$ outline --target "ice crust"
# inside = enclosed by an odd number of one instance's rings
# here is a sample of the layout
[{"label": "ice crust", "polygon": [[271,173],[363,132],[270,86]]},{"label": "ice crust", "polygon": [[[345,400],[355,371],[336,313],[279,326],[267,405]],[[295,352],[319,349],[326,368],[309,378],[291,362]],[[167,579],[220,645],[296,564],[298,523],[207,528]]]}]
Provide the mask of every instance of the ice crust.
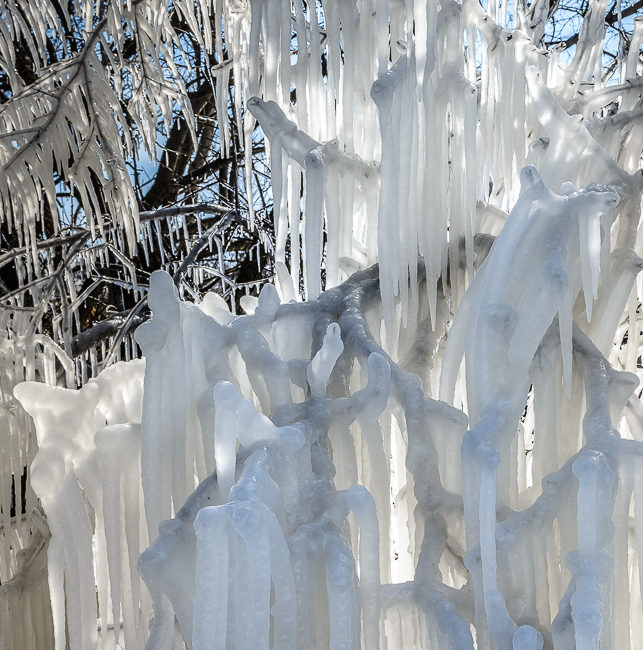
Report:
[{"label": "ice crust", "polygon": [[[153,316],[135,332],[145,360],[119,363],[72,390],[72,363],[52,342],[25,340],[2,346],[1,393],[14,396],[33,420],[38,447],[2,448],[2,489],[31,462],[29,506],[42,505],[4,546],[0,565],[1,625],[26,602],[17,631],[7,649],[46,648],[51,636],[56,650],[281,648],[510,650],[639,649],[643,638],[643,409],[638,393],[640,346],[640,161],[640,84],[634,55],[620,62],[622,83],[605,87],[597,78],[605,0],[594,3],[568,66],[536,47],[548,3],[517,9],[510,30],[506,4],[452,1],[324,0],[313,7],[298,0],[219,1],[236,89],[246,98],[245,140],[247,173],[255,119],[269,141],[275,218],[275,284],[240,302],[246,314],[238,317],[221,297],[209,293],[197,306],[180,299],[170,274],[154,272],[147,297]],[[47,555],[47,579],[5,579],[17,566],[9,549],[22,546],[31,529]],[[12,439],[30,426],[23,411],[0,413]],[[229,81],[228,69],[215,71],[217,88]],[[53,386],[64,373],[69,389]],[[640,20],[632,44],[643,40]],[[13,525],[2,511],[3,531]],[[291,61],[293,34],[299,51]]]}]

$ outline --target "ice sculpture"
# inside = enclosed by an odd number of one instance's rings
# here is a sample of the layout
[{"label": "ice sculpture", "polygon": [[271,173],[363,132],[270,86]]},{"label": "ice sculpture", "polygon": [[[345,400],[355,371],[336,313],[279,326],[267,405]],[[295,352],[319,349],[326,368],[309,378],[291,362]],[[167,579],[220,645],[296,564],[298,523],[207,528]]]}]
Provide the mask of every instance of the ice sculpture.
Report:
[{"label": "ice sculpture", "polygon": [[[40,582],[33,602],[51,602],[55,648],[229,648],[550,649],[643,648],[643,407],[640,400],[641,285],[634,283],[643,264],[638,233],[641,205],[641,82],[636,55],[620,61],[620,83],[604,86],[600,78],[605,0],[593,4],[569,64],[538,48],[544,3],[517,4],[512,18],[505,3],[445,0],[428,2],[255,0],[222,3],[237,83],[247,102],[246,138],[254,115],[270,140],[278,278],[238,317],[214,294],[195,305],[180,301],[170,274],[156,272],[147,295],[153,316],[135,335],[146,360],[115,365],[77,391],[27,382],[14,392],[35,423],[39,449],[32,465],[32,484],[48,519],[39,523],[47,537],[49,600]],[[293,37],[300,48],[295,61],[289,55]],[[638,20],[632,47],[643,38]],[[27,647],[12,636],[7,648]],[[307,301],[299,302],[300,277]]]}]

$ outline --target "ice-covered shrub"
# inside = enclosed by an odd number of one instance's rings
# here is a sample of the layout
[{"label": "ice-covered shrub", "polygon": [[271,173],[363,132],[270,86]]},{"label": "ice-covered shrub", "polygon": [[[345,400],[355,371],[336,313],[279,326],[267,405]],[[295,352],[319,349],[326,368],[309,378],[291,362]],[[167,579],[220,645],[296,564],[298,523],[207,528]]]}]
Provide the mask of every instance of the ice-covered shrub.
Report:
[{"label": "ice-covered shrub", "polygon": [[[569,63],[538,48],[539,2],[513,17],[472,0],[414,2],[230,2],[235,74],[251,115],[259,121],[270,143],[276,231],[277,279],[236,318],[213,293],[197,305],[179,301],[171,276],[159,271],[152,276],[147,300],[154,316],[135,333],[145,359],[108,369],[77,391],[26,382],[14,394],[35,421],[39,449],[32,466],[32,484],[46,515],[51,536],[47,552],[49,595],[41,588],[34,602],[51,602],[56,649],[83,650],[116,642],[127,648],[333,648],[639,648],[643,642],[641,555],[643,551],[643,410],[639,399],[640,291],[634,284],[641,265],[638,229],[641,206],[641,86],[637,57],[643,31],[638,21],[628,57],[619,61],[619,80],[606,86],[600,79],[606,0],[593,3]],[[292,38],[300,44],[296,61],[289,56]]]}]

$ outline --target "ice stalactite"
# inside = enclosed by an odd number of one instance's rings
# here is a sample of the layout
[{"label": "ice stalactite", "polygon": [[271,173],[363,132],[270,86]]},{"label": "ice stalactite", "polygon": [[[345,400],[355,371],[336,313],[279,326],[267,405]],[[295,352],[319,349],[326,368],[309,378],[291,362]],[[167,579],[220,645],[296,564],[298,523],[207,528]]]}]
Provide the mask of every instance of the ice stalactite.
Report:
[{"label": "ice stalactite", "polygon": [[53,637],[52,612],[47,574],[47,549],[50,532],[31,484],[31,466],[38,449],[33,421],[12,394],[15,386],[21,382],[38,380],[44,385],[55,385],[59,377],[73,386],[73,365],[59,346],[45,336],[27,335],[0,339],[0,424],[3,434],[0,438],[0,555],[0,625],[3,648],[14,650],[25,648],[47,647]]},{"label": "ice stalactite", "polygon": [[[117,364],[78,391],[49,386],[34,382],[24,383],[15,389],[16,396],[34,419],[39,449],[31,468],[31,484],[45,511],[51,536],[47,550],[47,568],[56,648],[68,646],[77,650],[96,646],[98,626],[105,635],[108,625],[120,626],[121,609],[126,643],[142,643],[141,612],[146,610],[147,594],[141,593],[136,567],[137,556],[147,539],[146,532],[140,531],[139,507],[141,495],[139,455],[140,435],[134,422],[140,422],[144,363],[135,361],[128,364]],[[96,588],[98,592],[99,614],[97,610]]]},{"label": "ice stalactite", "polygon": [[[365,194],[375,190],[378,176],[377,167],[341,150],[334,139],[322,144],[300,130],[275,102],[252,97],[248,102],[249,110],[261,125],[272,146],[272,175],[276,193],[274,218],[277,241],[282,243],[277,248],[277,262],[285,262],[285,243],[290,230],[291,249],[296,249],[299,232],[299,195],[288,191],[288,178],[304,173],[305,180],[304,220],[302,230],[305,262],[303,272],[306,296],[315,299],[321,291],[320,269],[324,250],[322,238],[324,227],[324,214],[338,235],[328,245],[326,258],[327,276],[336,285],[340,278],[340,259],[354,256],[354,234],[352,230],[353,218],[349,214],[353,212],[354,182]],[[339,183],[339,177],[345,175],[352,180],[352,184]],[[287,219],[286,209],[296,210],[294,218]],[[298,283],[298,275],[293,274],[292,279]],[[288,163],[284,169],[284,159]]]},{"label": "ice stalactite", "polygon": [[[557,312],[561,343],[563,371],[567,385],[571,380],[572,324],[570,311],[562,308],[569,299],[574,303],[579,290],[580,265],[598,264],[600,249],[576,234],[586,221],[612,210],[618,202],[618,196],[611,190],[590,188],[558,198],[547,190],[535,169],[525,168],[522,175],[523,191],[503,230],[465,299],[469,308],[459,314],[465,322],[454,322],[454,328],[464,327],[468,335],[464,348],[458,346],[459,337],[451,337],[445,357],[445,368],[450,368],[464,356],[466,365],[467,401],[471,429],[464,440],[462,461],[467,480],[463,493],[469,552],[479,547],[479,565],[469,564],[473,574],[476,593],[484,597],[475,603],[478,620],[487,619],[490,632],[499,647],[510,647],[514,627],[503,598],[497,589],[496,522],[497,499],[513,507],[510,488],[512,459],[508,456],[531,381],[530,368],[545,334]],[[453,395],[453,384],[443,372],[445,397]],[[589,314],[593,292],[584,293]],[[573,250],[578,244],[587,248]],[[541,259],[528,259],[534,254]]]},{"label": "ice stalactite", "polygon": [[[281,304],[272,286],[264,289],[251,315],[233,317],[214,295],[197,307],[178,301],[170,276],[156,273],[150,289],[154,316],[137,335],[148,354],[144,397],[138,367],[135,392],[124,390],[120,407],[113,395],[131,365],[120,364],[76,392],[27,384],[16,392],[35,417],[42,445],[34,467],[60,466],[63,478],[55,490],[83,490],[92,506],[82,521],[71,521],[36,480],[56,541],[49,561],[55,622],[75,616],[76,601],[61,594],[56,570],[88,587],[96,581],[101,622],[110,608],[115,622],[121,612],[126,639],[130,620],[151,614],[143,592],[129,593],[133,559],[130,543],[146,544],[146,526],[133,526],[135,509],[162,477],[197,475],[193,444],[202,442],[204,476],[178,511],[170,483],[162,508],[176,513],[157,528],[138,565],[154,599],[154,620],[147,647],[174,647],[174,618],[188,647],[390,647],[473,647],[472,624],[478,647],[532,648],[614,642],[625,637],[614,616],[635,633],[637,621],[615,609],[630,602],[618,585],[633,569],[628,557],[609,567],[612,539],[629,549],[627,526],[641,443],[616,436],[613,426],[636,384],[633,375],[612,370],[602,354],[570,319],[565,303],[583,295],[581,273],[584,254],[593,265],[601,250],[581,251],[578,230],[585,219],[614,212],[619,197],[611,189],[592,187],[557,195],[547,188],[534,168],[524,169],[522,195],[473,282],[450,329],[442,369],[441,397],[453,401],[460,359],[466,358],[468,420],[457,408],[425,397],[419,378],[402,367],[378,342],[384,315],[376,267],[359,272],[314,302]],[[183,395],[181,450],[166,457],[179,471],[152,464],[147,478],[126,488],[122,480],[136,476],[138,434],[158,437],[158,446],[171,447],[146,420]],[[410,352],[409,360],[425,367],[443,353],[431,326],[424,265],[418,265],[418,318],[410,340],[402,328],[394,348]],[[531,383],[536,411],[532,480],[542,481],[542,490],[526,482],[532,471],[517,466],[525,452],[515,439]],[[574,390],[585,389],[584,440],[578,437],[583,401],[571,404],[560,390],[565,372],[561,350],[571,347]],[[409,542],[409,574],[394,582],[392,548],[403,553],[394,519],[403,522]],[[72,533],[85,550],[86,569],[55,551]],[[62,429],[70,409],[55,415],[54,402],[76,402],[74,435]],[[163,389],[187,370],[184,393]],[[404,489],[390,497],[394,470],[402,472]],[[90,517],[95,517],[96,555],[92,566]],[[89,613],[73,633],[89,633]],[[115,528],[128,543],[116,549]],[[391,453],[407,458],[405,464],[394,464]],[[48,393],[35,404],[32,393]],[[162,356],[180,349],[184,357]]]},{"label": "ice stalactite", "polygon": [[[636,56],[621,57],[619,84],[606,85],[599,75],[603,0],[592,5],[570,63],[539,47],[548,3],[535,2],[508,15],[506,3],[445,0],[433,2],[255,0],[219,3],[230,38],[232,75],[247,103],[244,132],[248,145],[256,118],[268,140],[271,155],[276,239],[276,284],[241,302],[246,315],[236,317],[221,298],[209,293],[198,306],[181,300],[168,273],[153,274],[147,296],[153,315],[135,334],[146,360],[116,365],[75,391],[29,383],[16,387],[16,396],[34,419],[39,447],[32,466],[32,482],[49,523],[48,576],[56,650],[108,646],[107,629],[127,648],[412,648],[495,649],[640,648],[643,635],[643,407],[640,400],[641,306],[639,222],[643,184],[640,138],[641,83]],[[17,382],[3,375],[3,395]],[[36,378],[29,358],[23,380]],[[230,71],[216,70],[218,88]],[[632,42],[643,39],[639,19]],[[41,372],[53,384],[50,362]]]},{"label": "ice stalactite", "polygon": [[[268,288],[262,295],[253,316],[240,317],[226,326],[231,336],[217,351],[220,355],[236,343],[241,353],[247,339],[262,339],[266,347],[261,355],[245,356],[248,379],[239,385],[260,401],[252,386],[274,391],[266,403],[275,425],[230,383],[211,376],[213,387],[210,398],[214,416],[214,455],[217,472],[205,480],[172,521],[162,524],[159,537],[141,557],[141,570],[147,582],[170,598],[185,636],[196,647],[205,647],[214,638],[216,647],[226,647],[225,629],[231,626],[246,630],[247,644],[263,647],[273,634],[276,646],[285,648],[305,646],[305,635],[315,644],[327,637],[333,648],[353,648],[361,636],[360,609],[364,611],[364,633],[371,647],[377,647],[379,632],[378,586],[380,579],[379,527],[374,500],[362,487],[336,492],[332,483],[333,465],[324,435],[335,420],[344,436],[357,417],[377,423],[377,416],[385,406],[381,393],[388,383],[387,361],[375,352],[368,361],[369,385],[351,397],[328,400],[326,393],[334,384],[329,380],[343,349],[339,324],[330,322],[316,352],[307,364],[305,350],[311,345],[310,328],[327,322],[345,296],[339,295],[322,297],[318,306],[311,302],[309,308],[275,304]],[[350,512],[355,513],[359,534],[358,562],[361,587],[358,591],[357,567],[349,546],[340,533]],[[287,382],[288,395],[274,393],[275,383],[269,378],[284,362],[270,352],[268,340],[285,356],[287,372],[295,383]],[[175,556],[180,539],[182,548],[191,548],[189,569],[173,570],[161,558]],[[312,402],[293,403],[290,393],[298,385],[311,392]],[[309,334],[298,341],[289,324],[297,322],[299,309]],[[328,614],[320,619],[316,607],[308,608],[321,598],[327,600]],[[267,616],[271,582],[277,599],[271,605],[274,631]],[[226,587],[206,576],[230,576]],[[158,637],[157,642],[171,644],[171,639]],[[218,328],[212,320],[206,328]],[[257,603],[248,610],[249,599]]]}]

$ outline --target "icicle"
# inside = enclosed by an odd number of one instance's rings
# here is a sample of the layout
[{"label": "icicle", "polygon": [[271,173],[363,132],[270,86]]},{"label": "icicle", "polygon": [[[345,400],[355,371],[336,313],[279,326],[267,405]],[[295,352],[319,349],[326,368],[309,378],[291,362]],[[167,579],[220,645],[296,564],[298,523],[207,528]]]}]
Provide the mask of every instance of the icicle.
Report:
[{"label": "icicle", "polygon": [[223,507],[201,508],[194,523],[194,527],[197,535],[197,549],[194,624],[192,634],[194,650],[209,648],[216,650],[225,650],[227,646],[227,624],[229,589],[228,565],[229,561],[229,508]]},{"label": "icicle", "polygon": [[222,381],[216,387],[214,396],[216,413],[215,428],[215,457],[219,492],[226,498],[234,482],[234,474],[236,462],[236,442],[237,438],[236,425],[236,413],[238,401],[238,395],[231,384]]},{"label": "icicle", "polygon": [[[63,281],[119,264],[136,295],[136,268],[121,251],[132,244],[137,205],[125,170],[113,169],[110,152],[85,133],[90,126],[84,91],[57,72],[51,82],[70,89],[67,115],[88,147],[78,168],[50,150],[5,168],[0,203],[20,247],[14,267],[21,285],[37,280],[27,292],[9,297],[0,317],[10,336],[0,344],[0,426],[9,433],[0,444],[0,626],[10,634],[9,647],[94,650],[117,642],[133,650],[179,647],[378,648],[385,638],[390,647],[518,648],[625,647],[641,635],[636,567],[643,572],[641,455],[643,410],[634,389],[639,353],[641,307],[632,287],[642,266],[638,228],[641,190],[637,70],[643,23],[636,19],[627,60],[617,54],[619,84],[601,79],[608,0],[597,0],[587,12],[571,65],[556,51],[539,50],[549,3],[498,2],[350,0],[344,2],[176,0],[176,9],[192,32],[210,14],[215,23],[196,39],[212,54],[219,144],[224,158],[232,152],[229,97],[244,144],[246,197],[253,227],[253,159],[259,122],[271,161],[276,289],[258,282],[222,280],[222,296],[207,294],[196,308],[178,298],[200,294],[189,285],[226,271],[225,241],[213,236],[207,245],[218,257],[218,269],[192,268],[177,293],[168,273],[152,274],[148,299],[153,317],[111,352],[131,359],[139,342],[146,361],[112,365],[92,379],[116,341],[106,340],[74,361],[84,387],[76,392],[24,384],[14,394],[34,418],[38,450],[30,422],[11,392],[24,379],[74,383],[66,356],[33,331],[33,308],[47,312],[53,334],[66,340],[83,324],[59,305],[63,288],[47,297],[41,275],[56,273],[54,249],[37,249],[46,206],[31,189],[39,177],[48,203],[57,192],[42,169],[55,164],[85,205],[88,230],[96,241]],[[143,82],[129,107],[153,159],[157,111],[167,127],[181,100],[147,63],[161,96],[146,94]],[[157,246],[162,266],[175,271],[189,235],[184,217],[140,224],[144,258]],[[151,53],[158,50],[177,79],[167,15],[138,12],[137,26]],[[26,25],[50,24],[49,0],[27,4]],[[105,33],[117,33],[135,7],[113,4]],[[35,456],[29,473],[47,518],[29,513],[37,498],[16,481]],[[250,262],[260,268],[273,253],[263,232]],[[29,130],[7,106],[0,119],[7,132]],[[47,573],[27,555],[31,538],[48,554]],[[12,490],[15,506],[27,496],[24,522],[11,517]],[[115,71],[122,42],[104,51]],[[441,398],[467,412],[428,398],[439,382]],[[98,103],[96,113],[111,121],[115,111]],[[91,2],[85,4],[84,23],[95,23]],[[91,51],[87,70],[104,69]],[[30,52],[48,38],[36,30]],[[45,93],[41,110],[51,114],[51,98]],[[628,25],[617,2],[618,28]],[[70,288],[71,309],[83,300]],[[298,304],[301,278],[308,301]],[[136,562],[149,588],[141,591]],[[98,192],[93,177],[110,181]],[[236,299],[247,315],[233,315]],[[123,129],[125,152],[133,138]]]},{"label": "icicle", "polygon": [[305,195],[304,230],[304,282],[306,299],[316,299],[321,292],[321,280],[319,271],[321,267],[322,255],[324,176],[324,159],[322,151],[316,149],[307,153],[305,161],[306,178]]},{"label": "icicle", "polygon": [[331,373],[337,360],[343,351],[344,347],[341,337],[341,332],[339,327],[335,322],[328,326],[321,349],[316,353],[307,369],[307,376],[309,385],[311,389],[311,394],[313,398],[323,398],[326,394],[326,390]]},{"label": "icicle", "polygon": [[586,451],[573,463],[572,470],[579,480],[578,503],[578,552],[568,556],[567,563],[575,578],[575,592],[571,599],[572,616],[575,626],[575,639],[577,648],[590,648],[598,645],[603,619],[602,615],[603,591],[608,571],[608,559],[605,552],[601,548],[606,543],[605,534],[598,530],[602,520],[609,519],[609,513],[602,512],[601,503],[607,501],[599,496],[598,492],[610,487],[613,480],[613,475],[602,454]]}]

